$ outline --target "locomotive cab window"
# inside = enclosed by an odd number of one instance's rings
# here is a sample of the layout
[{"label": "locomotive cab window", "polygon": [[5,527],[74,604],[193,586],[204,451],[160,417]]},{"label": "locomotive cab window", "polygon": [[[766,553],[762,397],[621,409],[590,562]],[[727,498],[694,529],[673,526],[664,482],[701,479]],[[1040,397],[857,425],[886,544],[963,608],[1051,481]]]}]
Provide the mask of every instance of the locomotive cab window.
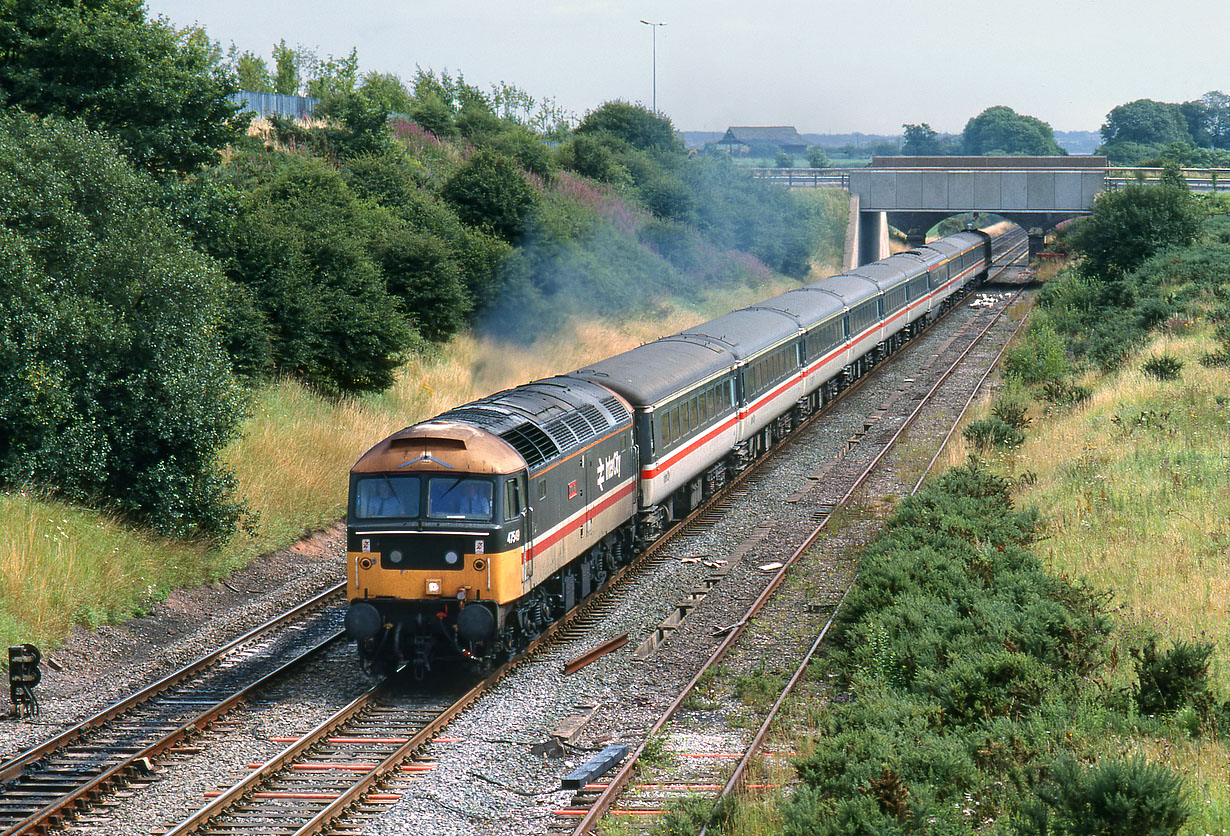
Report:
[{"label": "locomotive cab window", "polygon": [[419,516],[420,500],[420,479],[416,476],[406,476],[402,475],[390,476],[379,475],[361,478],[356,481],[354,513],[357,519],[373,519],[415,517]]},{"label": "locomotive cab window", "polygon": [[493,485],[487,478],[447,477],[433,477],[429,479],[428,502],[428,517],[438,519],[460,519],[482,521],[490,521],[492,517],[492,501]]},{"label": "locomotive cab window", "polygon": [[523,511],[522,484],[519,478],[506,479],[504,488],[505,492],[504,520],[512,520],[518,518]]}]

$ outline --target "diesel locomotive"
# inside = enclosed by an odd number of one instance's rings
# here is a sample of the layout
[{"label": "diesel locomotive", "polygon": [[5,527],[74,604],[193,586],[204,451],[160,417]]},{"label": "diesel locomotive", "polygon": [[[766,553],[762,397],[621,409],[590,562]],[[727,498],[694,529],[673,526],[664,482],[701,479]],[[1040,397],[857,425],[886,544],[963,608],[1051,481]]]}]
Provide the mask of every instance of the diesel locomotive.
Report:
[{"label": "diesel locomotive", "polygon": [[411,664],[416,674],[465,659],[482,669],[524,648],[545,627],[605,583],[611,574],[857,378],[894,351],[989,272],[992,238],[981,231],[962,232],[786,293],[561,376],[522,385],[461,406],[387,437],[362,456],[350,472],[347,538],[348,635],[357,642],[364,665],[381,673]]}]

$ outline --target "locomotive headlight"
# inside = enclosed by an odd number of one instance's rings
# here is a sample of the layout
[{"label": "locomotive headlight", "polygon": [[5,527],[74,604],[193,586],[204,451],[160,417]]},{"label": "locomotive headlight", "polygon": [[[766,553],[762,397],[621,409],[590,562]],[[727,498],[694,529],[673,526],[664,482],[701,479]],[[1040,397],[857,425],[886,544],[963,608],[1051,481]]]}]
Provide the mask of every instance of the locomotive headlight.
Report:
[{"label": "locomotive headlight", "polygon": [[450,565],[456,565],[460,559],[459,554],[455,551],[447,551],[444,556],[445,562]]},{"label": "locomotive headlight", "polygon": [[389,560],[395,564],[402,562],[403,558],[403,552],[399,549],[395,549],[389,552]]},{"label": "locomotive headlight", "polygon": [[441,594],[441,581],[437,580],[428,580],[426,583],[426,594],[431,595],[437,595]]}]

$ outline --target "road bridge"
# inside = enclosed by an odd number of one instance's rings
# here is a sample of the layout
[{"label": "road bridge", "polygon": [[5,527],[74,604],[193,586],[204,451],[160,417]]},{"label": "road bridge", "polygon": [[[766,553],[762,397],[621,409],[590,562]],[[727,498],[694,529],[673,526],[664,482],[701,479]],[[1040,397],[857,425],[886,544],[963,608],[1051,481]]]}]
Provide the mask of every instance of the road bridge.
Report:
[{"label": "road bridge", "polygon": [[[854,235],[847,257],[847,269],[888,255],[888,225],[904,231],[911,247],[923,243],[926,232],[944,218],[978,212],[995,213],[1019,224],[1029,232],[1031,257],[1040,251],[1045,233],[1065,219],[1089,214],[1098,193],[1132,184],[1156,182],[1161,177],[1161,169],[1108,167],[1106,157],[1064,156],[1056,157],[875,157],[867,169],[752,169],[752,176],[794,188],[841,188],[851,191]],[[1230,169],[1182,169],[1182,174],[1193,192],[1215,192],[1230,189]]]},{"label": "road bridge", "polygon": [[1045,233],[1063,220],[1091,213],[1094,198],[1106,188],[1106,157],[874,157],[870,167],[849,172],[849,190],[858,203],[858,263],[880,259],[885,251],[884,227],[889,224],[905,232],[909,246],[924,244],[926,232],[938,222],[954,215],[990,212],[1015,222],[1029,232],[1031,257],[1041,250]]}]

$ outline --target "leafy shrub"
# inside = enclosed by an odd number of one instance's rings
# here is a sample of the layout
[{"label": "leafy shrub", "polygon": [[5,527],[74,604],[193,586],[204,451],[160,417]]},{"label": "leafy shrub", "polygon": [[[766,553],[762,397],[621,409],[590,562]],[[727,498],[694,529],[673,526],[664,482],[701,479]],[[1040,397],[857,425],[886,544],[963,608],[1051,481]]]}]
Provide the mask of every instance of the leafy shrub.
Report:
[{"label": "leafy shrub", "polygon": [[483,150],[476,153],[444,184],[441,194],[456,210],[462,221],[470,225],[488,229],[508,242],[517,242],[524,232],[537,202],[537,196],[518,167],[506,157],[495,152]]},{"label": "leafy shrub", "polygon": [[675,134],[674,127],[669,119],[650,112],[647,108],[621,101],[611,101],[586,114],[576,129],[576,134],[606,134],[616,137],[638,151],[682,152],[682,147]]},{"label": "leafy shrub", "polygon": [[1075,247],[1084,257],[1083,267],[1091,276],[1102,277],[1122,275],[1131,271],[1158,252],[1168,247],[1185,246],[1195,241],[1201,230],[1203,214],[1191,193],[1176,186],[1161,185],[1157,186],[1132,186],[1099,196],[1092,214],[1075,227],[1072,238]]},{"label": "leafy shrub", "polygon": [[1156,636],[1150,636],[1141,649],[1133,649],[1134,663],[1138,679],[1134,697],[1139,708],[1145,714],[1166,714],[1184,706],[1202,702],[1209,692],[1208,679],[1209,661],[1213,651],[1213,644],[1178,642],[1168,651],[1158,651]]},{"label": "leafy shrub", "polygon": [[1023,443],[1025,436],[1021,430],[995,415],[988,418],[974,421],[963,430],[963,436],[970,445],[979,450],[988,450],[994,448],[1016,447]]},{"label": "leafy shrub", "polygon": [[1149,358],[1142,366],[1142,372],[1155,379],[1161,381],[1175,380],[1180,378],[1183,362],[1178,358],[1168,354],[1163,354]]},{"label": "leafy shrub", "polygon": [[171,535],[225,538],[235,529],[243,508],[233,500],[234,480],[218,463],[218,453],[237,432],[244,405],[217,332],[227,313],[226,282],[215,262],[191,249],[184,233],[169,226],[155,198],[155,184],[124,161],[112,141],[77,124],[10,111],[0,117],[0,173],[5,196],[0,213],[0,448],[0,481],[9,486],[37,485],[75,502],[104,505]]},{"label": "leafy shrub", "polygon": [[385,278],[375,256],[375,236],[397,229],[397,222],[388,214],[356,199],[338,172],[322,161],[293,154],[247,195],[232,247],[232,269],[235,279],[251,289],[270,327],[274,361],[279,372],[297,376],[327,395],[382,390],[391,385],[393,373],[417,337],[402,308],[388,292]]}]

